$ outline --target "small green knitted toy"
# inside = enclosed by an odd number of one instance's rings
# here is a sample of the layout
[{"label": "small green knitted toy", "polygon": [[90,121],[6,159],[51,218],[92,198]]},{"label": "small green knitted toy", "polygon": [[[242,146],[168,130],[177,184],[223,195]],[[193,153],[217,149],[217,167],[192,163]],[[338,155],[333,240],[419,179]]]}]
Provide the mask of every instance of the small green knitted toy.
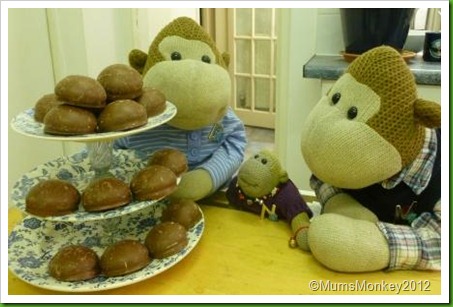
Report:
[{"label": "small green knitted toy", "polygon": [[386,269],[440,270],[440,105],[417,97],[416,83],[408,66],[398,52],[391,47],[381,46],[364,53],[352,62],[345,73],[321,99],[309,115],[302,132],[301,151],[306,162],[313,174],[311,184],[323,206],[323,213],[312,220],[309,230],[298,237],[299,244],[311,251],[316,259],[331,269],[346,272],[363,272]]},{"label": "small green knitted toy", "polygon": [[[259,215],[263,218],[267,213],[270,220],[274,220],[280,219],[285,220],[290,224],[297,224],[294,234],[302,232],[308,229],[309,221],[313,214],[311,210],[300,194],[294,183],[288,178],[288,174],[283,168],[279,160],[275,154],[267,150],[262,150],[245,161],[239,169],[237,176],[233,178],[226,192],[226,196],[230,203],[246,211],[252,212]],[[289,243],[291,247],[296,247],[296,242],[294,236],[290,238]]]}]

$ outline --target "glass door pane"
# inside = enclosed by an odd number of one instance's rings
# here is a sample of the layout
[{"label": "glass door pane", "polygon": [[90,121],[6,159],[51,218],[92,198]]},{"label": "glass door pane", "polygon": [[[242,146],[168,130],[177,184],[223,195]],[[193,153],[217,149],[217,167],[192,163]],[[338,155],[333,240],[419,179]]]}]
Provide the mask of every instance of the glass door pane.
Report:
[{"label": "glass door pane", "polygon": [[232,26],[231,50],[233,51],[232,65],[233,81],[233,108],[246,125],[254,125],[269,128],[273,128],[275,120],[275,64],[276,57],[275,53],[277,40],[275,26],[276,10],[271,8],[256,8],[247,9],[240,8],[236,9],[230,9]]}]

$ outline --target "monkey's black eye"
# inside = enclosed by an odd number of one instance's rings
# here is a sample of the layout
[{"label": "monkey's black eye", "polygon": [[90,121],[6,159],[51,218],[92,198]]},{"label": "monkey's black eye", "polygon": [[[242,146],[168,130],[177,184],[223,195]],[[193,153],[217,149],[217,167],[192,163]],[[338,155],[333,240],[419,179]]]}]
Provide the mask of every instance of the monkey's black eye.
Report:
[{"label": "monkey's black eye", "polygon": [[202,61],[209,64],[210,62],[211,64],[211,58],[207,55],[203,55],[201,59]]},{"label": "monkey's black eye", "polygon": [[259,157],[259,155],[257,153],[254,157],[254,159],[258,159]]},{"label": "monkey's black eye", "polygon": [[263,165],[267,164],[267,159],[263,158],[262,160],[261,158],[261,162]]},{"label": "monkey's black eye", "polygon": [[173,52],[172,52],[171,56],[171,60],[174,61],[181,60],[182,58],[181,54],[179,52],[175,51]]},{"label": "monkey's black eye", "polygon": [[347,115],[348,119],[352,120],[353,119],[357,116],[358,112],[357,108],[354,106],[352,106],[352,107],[348,109]]},{"label": "monkey's black eye", "polygon": [[341,94],[337,92],[338,93],[333,94],[332,98],[331,99],[333,105],[337,104],[341,97]]}]

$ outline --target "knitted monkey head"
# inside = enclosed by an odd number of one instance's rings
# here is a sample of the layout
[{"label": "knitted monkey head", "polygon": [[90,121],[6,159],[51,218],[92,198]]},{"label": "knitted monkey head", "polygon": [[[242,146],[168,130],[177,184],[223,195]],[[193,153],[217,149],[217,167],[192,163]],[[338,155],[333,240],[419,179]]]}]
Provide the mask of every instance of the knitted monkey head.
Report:
[{"label": "knitted monkey head", "polygon": [[184,130],[194,130],[217,122],[225,115],[230,98],[231,88],[231,81],[227,70],[228,60],[228,55],[221,55],[214,42],[201,26],[191,19],[186,17],[181,17],[174,20],[161,30],[151,44],[147,54],[139,50],[132,50],[129,55],[130,65],[143,74],[144,86],[156,88],[165,94],[167,100],[174,104],[177,108],[177,114],[168,124]]},{"label": "knitted monkey head", "polygon": [[440,127],[440,105],[418,98],[415,80],[409,68],[398,52],[391,47],[383,46],[369,50],[353,61],[344,74],[318,103],[310,113],[302,131],[301,149],[304,159],[314,175],[323,181],[337,187],[354,189],[361,188],[380,182],[391,177],[413,161],[422,148],[425,134],[425,127]]},{"label": "knitted monkey head", "polygon": [[266,150],[262,150],[257,154],[245,161],[240,168],[237,175],[238,181],[238,185],[246,196],[250,197],[259,198],[271,193],[273,189],[280,184],[288,181],[288,176],[286,171],[282,167],[277,157],[271,152]]}]

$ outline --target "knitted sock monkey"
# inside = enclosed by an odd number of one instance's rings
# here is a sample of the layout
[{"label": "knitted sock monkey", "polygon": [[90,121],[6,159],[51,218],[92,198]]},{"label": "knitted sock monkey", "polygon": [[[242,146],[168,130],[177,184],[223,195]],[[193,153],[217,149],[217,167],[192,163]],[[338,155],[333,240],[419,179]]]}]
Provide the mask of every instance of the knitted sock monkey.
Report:
[{"label": "knitted sock monkey", "polygon": [[[310,114],[303,128],[301,145],[302,155],[313,173],[311,184],[323,206],[323,214],[314,218],[308,230],[298,233],[297,239],[302,248],[311,251],[316,259],[331,269],[346,272],[362,272],[385,269],[395,269],[440,270],[440,264],[440,117],[440,104],[417,98],[417,90],[413,75],[405,62],[397,51],[387,46],[381,46],[366,52],[352,62],[344,74],[321,99]],[[292,226],[298,230],[297,220]]]},{"label": "knitted sock monkey", "polygon": [[[230,203],[238,207],[243,210],[259,214],[262,218],[268,213],[271,220],[283,219],[290,223],[294,220],[298,221],[298,229],[302,230],[309,225],[309,220],[313,215],[311,210],[301,196],[298,189],[288,177],[287,173],[282,167],[277,157],[271,152],[267,150],[263,150],[246,160],[239,169],[237,176],[233,178],[226,192],[226,196]],[[293,237],[289,244],[293,247],[296,243]]]},{"label": "knitted sock monkey", "polygon": [[129,55],[129,64],[143,75],[144,87],[156,88],[165,95],[167,100],[176,106],[178,112],[168,123],[147,131],[118,140],[115,144],[116,148],[134,149],[143,151],[150,154],[165,147],[173,147],[186,154],[190,170],[183,175],[176,191],[170,197],[198,200],[211,194],[227,183],[238,169],[243,160],[246,141],[245,129],[241,121],[228,106],[231,93],[231,81],[227,68],[229,60],[228,54],[221,54],[210,36],[198,23],[187,17],[178,17],[161,30],[150,45],[148,53],[138,50],[132,50]]}]

